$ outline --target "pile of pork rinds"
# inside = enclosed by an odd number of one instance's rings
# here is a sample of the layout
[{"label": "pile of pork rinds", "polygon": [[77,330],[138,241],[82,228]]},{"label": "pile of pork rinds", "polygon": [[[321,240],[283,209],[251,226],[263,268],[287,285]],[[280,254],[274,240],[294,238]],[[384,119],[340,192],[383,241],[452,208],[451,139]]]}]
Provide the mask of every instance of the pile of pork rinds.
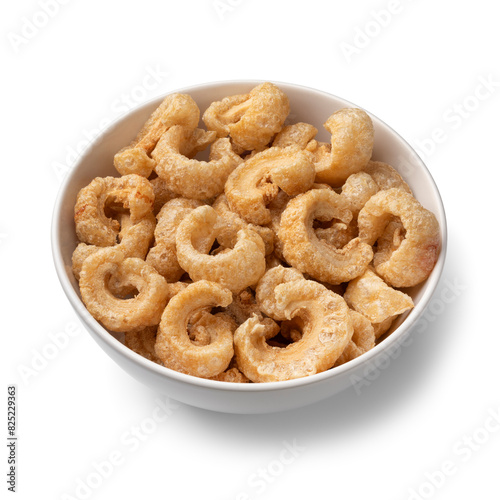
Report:
[{"label": "pile of pork rinds", "polygon": [[[111,332],[123,332],[125,345],[148,359],[182,373],[220,381],[243,382],[283,381],[315,374],[350,361],[372,348],[398,316],[414,307],[412,299],[403,289],[422,283],[430,274],[438,257],[440,242],[437,218],[414,198],[409,186],[391,165],[371,160],[375,135],[370,117],[361,109],[347,108],[334,112],[323,125],[332,136],[329,144],[314,139],[318,129],[307,123],[284,124],[289,112],[289,99],[275,84],[263,83],[244,95],[230,96],[211,104],[201,117],[207,129],[198,128],[201,110],[189,95],[171,93],[156,109],[131,144],[116,153],[113,163],[120,176],[96,178],[78,193],[74,216],[79,243],[73,254],[73,272],[79,283],[82,300],[95,319]],[[196,154],[210,146],[208,161],[197,160]]]}]

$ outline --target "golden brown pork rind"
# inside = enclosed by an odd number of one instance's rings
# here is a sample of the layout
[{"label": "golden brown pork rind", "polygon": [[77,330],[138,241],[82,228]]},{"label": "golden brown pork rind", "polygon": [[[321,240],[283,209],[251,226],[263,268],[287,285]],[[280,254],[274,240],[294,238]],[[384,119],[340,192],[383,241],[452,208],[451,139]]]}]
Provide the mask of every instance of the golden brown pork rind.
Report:
[{"label": "golden brown pork rind", "polygon": [[[360,237],[363,242],[372,245],[383,235],[389,225],[395,218],[399,218],[404,229],[404,234],[399,230],[395,239],[384,238],[384,244],[375,252],[374,259],[375,271],[389,284],[396,287],[409,287],[419,284],[427,278],[434,267],[438,257],[440,245],[440,238],[439,225],[434,214],[425,208],[410,194],[397,187],[380,191],[369,199],[358,215],[358,224]],[[400,242],[396,249],[393,243],[396,241]]]},{"label": "golden brown pork rind", "polygon": [[202,118],[208,130],[213,130],[217,132],[218,137],[230,137],[233,143],[243,151],[248,150],[261,150],[268,144],[276,133],[280,131],[289,112],[289,99],[275,84],[265,82],[252,89],[248,94],[226,97],[221,101],[213,102],[205,112]]},{"label": "golden brown pork rind", "polygon": [[283,246],[283,254],[287,262],[300,271],[308,274],[317,280],[333,284],[337,284],[348,281],[360,275],[365,271],[373,256],[372,248],[357,237],[351,240],[342,248],[337,248],[318,238],[313,227],[314,220],[327,221],[334,219],[338,219],[347,226],[353,217],[346,200],[332,190],[326,189],[313,189],[290,200],[281,217],[280,226],[278,236]]},{"label": "golden brown pork rind", "polygon": [[186,129],[175,125],[162,135],[152,154],[153,158],[156,162],[155,170],[159,177],[163,179],[170,190],[184,197],[193,199],[204,200],[212,198],[222,193],[229,174],[243,161],[232,149],[230,142],[227,138],[219,139],[212,144],[208,162],[189,158],[182,153],[183,145],[186,139]]},{"label": "golden brown pork rind", "polygon": [[132,225],[136,223],[152,211],[154,200],[154,191],[148,180],[135,174],[131,174],[120,178],[110,177],[96,178],[88,185],[79,191],[74,210],[74,216],[76,232],[79,240],[85,243],[100,246],[110,246],[115,244],[121,226],[118,221],[107,216],[105,211],[111,203],[118,204],[123,209],[129,210]]},{"label": "golden brown pork rind", "polygon": [[331,150],[328,154],[322,155],[321,161],[315,164],[316,168],[316,181],[326,183],[333,186],[340,186],[351,174],[361,171],[367,164],[371,157],[374,143],[374,129],[370,118],[367,113],[360,109],[354,108],[343,108],[330,116],[323,126],[331,133]]},{"label": "golden brown pork rind", "polygon": [[312,125],[304,122],[299,122],[294,124],[284,126],[274,139],[272,146],[275,147],[286,147],[295,145],[300,147],[301,149],[305,149],[309,143],[319,131]]},{"label": "golden brown pork rind", "polygon": [[201,238],[207,238],[214,242],[220,230],[218,223],[219,217],[216,211],[211,207],[207,205],[197,208],[183,218],[177,229],[176,236],[177,259],[181,267],[188,272],[193,281],[206,280],[218,283],[236,293],[256,283],[265,272],[265,246],[261,237],[253,230],[245,228],[238,231],[235,246],[213,255],[202,252],[195,242]]},{"label": "golden brown pork rind", "polygon": [[[175,243],[177,228],[184,217],[200,206],[203,206],[201,201],[182,198],[174,198],[165,204],[157,216],[157,224],[154,232],[155,240],[155,244],[149,251],[147,255],[146,261],[156,269],[169,283],[177,282],[186,271],[178,263]],[[197,247],[200,251],[209,252],[212,242],[207,239],[203,240],[199,239]]]},{"label": "golden brown pork rind", "polygon": [[155,162],[150,155],[163,133],[174,125],[182,125],[191,130],[195,129],[199,121],[200,113],[199,109],[192,97],[186,94],[175,93],[167,96],[146,122],[132,143],[119,151],[114,158],[114,166],[121,175],[136,174],[146,177],[150,176],[155,166]]},{"label": "golden brown pork rind", "polygon": [[383,279],[370,269],[367,269],[364,274],[353,280],[349,283],[344,294],[344,298],[349,306],[356,311],[364,315],[371,323],[380,324],[388,319],[412,309],[414,305],[410,296],[387,285]]},{"label": "golden brown pork rind", "polygon": [[210,343],[206,345],[194,345],[190,339],[187,330],[187,325],[190,317],[195,313],[201,310],[218,306],[225,307],[231,303],[232,295],[230,291],[215,283],[203,280],[190,284],[187,288],[176,295],[170,300],[161,318],[155,346],[155,352],[165,366],[182,372],[201,377],[214,377],[225,371],[234,355],[233,342],[233,333],[234,323],[221,316],[207,314],[201,319],[210,336]]},{"label": "golden brown pork rind", "polygon": [[286,148],[273,147],[255,155],[234,170],[228,178],[224,190],[231,210],[236,211],[245,221],[258,225],[263,225],[271,222],[271,215],[267,205],[279,194],[279,188],[291,197],[308,190],[314,184],[315,170],[309,153],[302,150],[297,146],[290,146]]},{"label": "golden brown pork rind", "polygon": [[[158,325],[162,313],[171,295],[170,287],[165,280],[152,266],[137,258],[125,258],[124,252],[114,247],[100,249],[84,261],[80,275],[80,290],[83,302],[93,317],[102,323],[108,330],[118,332],[125,332],[148,326]],[[115,278],[118,287],[133,286],[138,292],[134,298],[122,299],[114,296],[109,288],[108,284],[111,277]]]},{"label": "golden brown pork rind", "polygon": [[349,309],[343,298],[316,282],[308,280],[297,280],[277,285],[274,292],[277,300],[276,305],[280,316],[284,315],[287,319],[300,318],[303,325],[302,338],[284,348],[270,346],[266,341],[276,335],[279,330],[269,319],[262,319],[254,315],[237,329],[234,335],[234,343],[236,358],[241,371],[253,382],[267,382],[293,379],[319,373],[332,367],[351,339],[353,332],[352,322],[349,315]]}]

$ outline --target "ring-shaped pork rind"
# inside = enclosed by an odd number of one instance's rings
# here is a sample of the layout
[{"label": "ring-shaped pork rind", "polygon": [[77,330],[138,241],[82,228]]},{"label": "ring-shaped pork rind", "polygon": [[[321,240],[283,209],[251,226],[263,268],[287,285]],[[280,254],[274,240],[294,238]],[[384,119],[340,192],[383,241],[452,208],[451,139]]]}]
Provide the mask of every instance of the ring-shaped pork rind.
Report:
[{"label": "ring-shaped pork rind", "polygon": [[[124,252],[114,247],[100,249],[84,261],[80,275],[80,289],[83,302],[93,317],[102,323],[106,329],[117,332],[125,332],[144,327],[157,325],[171,294],[170,286],[160,274],[151,266],[141,259],[135,258],[125,258]],[[119,299],[111,293],[108,284],[111,277],[115,278],[121,287],[132,286],[139,292],[135,297],[127,299]]]},{"label": "ring-shaped pork rind", "polygon": [[[389,225],[395,218],[399,218],[404,228],[404,238],[398,233],[399,247],[385,244],[378,248],[374,256],[374,263],[375,271],[389,284],[396,287],[409,287],[419,284],[427,278],[432,270],[437,260],[440,246],[440,238],[439,225],[434,214],[425,208],[410,194],[398,188],[392,188],[387,190],[380,191],[371,197],[360,212],[358,218],[359,235],[363,242],[372,245],[383,235]],[[390,241],[386,236],[383,241]]]},{"label": "ring-shaped pork rind", "polygon": [[188,374],[200,377],[214,377],[225,371],[234,355],[232,321],[228,320],[221,316],[204,315],[205,327],[210,335],[210,343],[206,345],[194,345],[190,339],[187,330],[188,323],[192,315],[203,309],[215,307],[226,307],[232,302],[232,295],[230,291],[213,282],[202,280],[191,284],[187,288],[176,295],[170,300],[161,318],[155,346],[155,353],[165,366]]},{"label": "ring-shaped pork rind", "polygon": [[234,170],[228,178],[225,187],[225,194],[231,209],[237,213],[248,222],[258,225],[263,225],[271,222],[271,215],[267,206],[278,194],[280,188],[291,197],[310,189],[314,182],[315,172],[310,154],[296,146],[291,146],[286,148],[274,147],[256,154]]},{"label": "ring-shaped pork rind", "polygon": [[351,240],[342,248],[337,248],[318,238],[313,227],[314,220],[327,221],[338,218],[342,223],[348,225],[352,217],[348,202],[340,195],[329,189],[313,189],[290,200],[281,217],[280,226],[278,236],[282,244],[283,255],[288,263],[300,271],[309,275],[317,280],[332,284],[338,284],[349,281],[363,273],[372,259],[373,253],[371,246],[364,242],[358,237]]},{"label": "ring-shaped pork rind", "polygon": [[[165,204],[157,216],[157,224],[154,232],[155,240],[155,244],[149,251],[146,258],[146,262],[150,264],[169,282],[177,282],[185,271],[179,264],[177,259],[176,244],[176,233],[179,225],[183,218],[195,209],[202,205],[201,201],[182,198],[174,198]],[[208,238],[197,240],[196,248],[203,253],[207,253],[210,249],[213,242]]]},{"label": "ring-shaped pork rind", "polygon": [[274,84],[265,82],[252,89],[249,94],[225,97],[222,101],[213,102],[204,113],[202,118],[208,130],[215,130],[220,138],[230,136],[233,143],[242,150],[261,150],[270,142],[274,135],[281,130],[290,109],[288,97]]},{"label": "ring-shaped pork rind", "polygon": [[170,190],[184,197],[193,199],[204,200],[217,196],[223,192],[226,181],[231,172],[243,161],[232,149],[229,139],[218,139],[212,144],[208,162],[189,158],[181,152],[185,135],[182,127],[173,126],[162,136],[152,154],[157,163],[155,169],[159,177],[163,179]]},{"label": "ring-shaped pork rind", "polygon": [[[128,214],[119,214],[118,218],[120,225],[120,231],[118,237],[119,243],[113,246],[123,251],[126,257],[135,257],[143,259],[145,258],[152,240],[156,224],[156,219],[152,213],[148,213],[143,219],[139,220],[136,224],[132,224]],[[101,248],[95,245],[89,245],[85,243],[79,243],[72,255],[72,267],[74,276],[78,281],[84,260]]]},{"label": "ring-shaped pork rind", "polygon": [[296,280],[278,285],[274,292],[277,300],[276,308],[288,319],[300,318],[303,326],[301,339],[283,348],[271,346],[265,341],[277,333],[268,320],[261,320],[255,315],[240,326],[234,334],[234,343],[237,362],[242,372],[254,382],[266,382],[288,380],[311,375],[327,370],[333,366],[351,339],[353,332],[353,327],[348,308],[342,297],[328,290],[319,283],[308,280]]},{"label": "ring-shaped pork rind", "polygon": [[330,116],[323,126],[331,133],[331,151],[329,155],[324,155],[321,161],[316,164],[316,181],[326,183],[335,187],[339,186],[352,174],[360,171],[366,166],[371,157],[374,143],[374,130],[372,122],[367,113],[360,109],[354,108],[343,108]]},{"label": "ring-shaped pork rind", "polygon": [[379,324],[384,322],[390,318],[403,313],[413,308],[414,306],[412,298],[403,292],[396,290],[391,287],[371,269],[367,269],[364,274],[353,280],[349,283],[344,294],[344,298],[349,306],[354,310],[364,315],[372,324]]},{"label": "ring-shaped pork rind", "polygon": [[131,224],[135,224],[152,211],[154,200],[153,188],[147,179],[138,175],[132,174],[118,178],[112,177],[96,178],[88,185],[79,191],[74,210],[74,217],[77,235],[80,241],[86,243],[98,246],[110,246],[115,244],[121,226],[117,220],[107,217],[105,210],[109,203],[117,203],[130,211]]},{"label": "ring-shaped pork rind", "polygon": [[155,162],[150,156],[157,143],[164,132],[174,125],[182,125],[192,130],[197,127],[200,116],[200,110],[190,95],[174,93],[166,97],[146,122],[135,139],[130,145],[120,150],[114,157],[114,166],[121,175],[136,174],[146,177],[150,176],[155,166]]},{"label": "ring-shaped pork rind", "polygon": [[201,252],[196,245],[196,239],[209,237],[211,241],[215,241],[220,230],[217,224],[219,217],[216,211],[210,206],[201,206],[184,217],[177,229],[176,238],[177,259],[182,268],[187,271],[193,281],[206,280],[215,282],[229,289],[234,293],[238,293],[247,287],[256,284],[265,271],[265,246],[261,237],[253,230],[246,228],[238,231],[234,247],[220,252],[216,255],[211,255]]}]

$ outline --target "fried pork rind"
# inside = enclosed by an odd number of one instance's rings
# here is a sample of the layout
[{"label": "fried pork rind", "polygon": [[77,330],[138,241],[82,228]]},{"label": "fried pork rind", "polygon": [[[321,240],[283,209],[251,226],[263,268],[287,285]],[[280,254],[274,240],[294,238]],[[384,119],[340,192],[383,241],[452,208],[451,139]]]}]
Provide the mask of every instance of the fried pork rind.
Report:
[{"label": "fried pork rind", "polygon": [[[152,266],[137,258],[125,258],[124,252],[114,247],[100,249],[84,261],[80,275],[80,290],[83,302],[93,317],[103,324],[108,330],[118,332],[125,332],[144,327],[157,325],[171,294],[171,289],[166,281]],[[134,298],[122,299],[114,296],[108,285],[110,278],[115,278],[116,287],[123,287],[132,286],[139,292]]]},{"label": "fried pork rind", "polygon": [[232,300],[232,295],[230,291],[215,283],[204,280],[200,280],[190,285],[171,299],[162,315],[155,346],[155,353],[165,366],[181,372],[200,377],[214,377],[225,371],[234,355],[233,342],[233,336],[234,322],[228,319],[226,315],[217,315],[205,314],[197,321],[199,327],[201,323],[210,336],[210,343],[206,345],[196,345],[190,340],[187,330],[188,323],[192,315],[207,308],[228,306]]},{"label": "fried pork rind", "polygon": [[299,122],[294,124],[284,126],[274,139],[272,146],[275,147],[286,147],[296,145],[302,149],[306,148],[310,141],[314,138],[318,131],[313,125],[303,122]]},{"label": "fried pork rind", "polygon": [[347,226],[352,218],[352,212],[348,209],[349,204],[342,196],[329,189],[313,189],[290,200],[281,217],[278,237],[283,247],[283,254],[287,262],[300,271],[309,275],[319,281],[335,284],[346,282],[360,275],[365,271],[373,256],[372,247],[357,237],[351,240],[342,248],[337,248],[318,238],[313,227],[314,220],[325,221],[336,219]]},{"label": "fried pork rind", "polygon": [[152,327],[148,327],[128,332],[125,335],[124,344],[130,349],[149,360],[158,364],[162,364],[161,360],[156,355],[154,349],[156,340],[157,326]]},{"label": "fried pork rind", "polygon": [[[177,282],[186,271],[178,264],[176,248],[176,234],[178,226],[184,217],[200,206],[203,206],[201,201],[183,198],[174,198],[165,204],[157,216],[157,224],[154,232],[155,240],[155,244],[149,251],[147,255],[146,262],[153,266],[168,282]],[[212,245],[212,241],[207,238],[198,240],[196,248],[204,253],[209,251]]]},{"label": "fried pork rind", "polygon": [[202,118],[208,130],[213,130],[217,132],[218,137],[230,137],[233,143],[243,151],[248,150],[261,150],[270,142],[274,135],[280,131],[289,112],[289,101],[287,96],[274,84],[266,82],[252,89],[249,94],[226,97],[221,101],[213,102],[205,112]]},{"label": "fried pork rind", "polygon": [[265,271],[265,246],[261,237],[253,230],[245,228],[238,231],[234,247],[222,250],[215,255],[204,253],[199,250],[196,243],[201,238],[208,238],[213,243],[221,230],[218,224],[220,218],[215,210],[209,206],[200,206],[184,217],[177,229],[176,238],[177,259],[182,268],[187,271],[193,281],[206,280],[216,282],[229,289],[234,293],[238,293],[247,287],[256,284]]},{"label": "fried pork rind", "polygon": [[[114,247],[123,251],[126,257],[135,257],[143,259],[145,258],[152,240],[156,224],[156,220],[152,213],[148,213],[143,219],[139,220],[136,224],[132,224],[130,215],[126,214],[119,214],[118,218],[120,225],[120,231],[118,237],[119,242]],[[81,270],[83,263],[86,258],[102,248],[95,245],[89,245],[85,243],[79,243],[74,252],[72,258],[72,267],[75,278],[79,280]]]},{"label": "fried pork rind", "polygon": [[375,334],[373,326],[367,318],[356,311],[350,310],[349,312],[353,326],[353,334],[351,339],[344,350],[342,354],[336,361],[335,366],[338,366],[356,358],[374,347],[375,343]]},{"label": "fried pork rind", "polygon": [[356,311],[362,314],[373,324],[380,324],[393,317],[409,310],[414,307],[413,301],[410,296],[389,286],[383,279],[370,269],[367,269],[363,275],[351,281],[348,285],[344,294],[344,298],[349,306]]},{"label": "fried pork rind", "polygon": [[224,191],[224,186],[229,175],[243,160],[233,151],[230,142],[227,138],[218,139],[212,144],[208,162],[189,158],[182,153],[185,142],[190,140],[190,134],[195,133],[180,126],[173,126],[162,136],[152,154],[153,159],[157,162],[155,170],[159,177],[164,180],[169,189],[183,197],[201,200],[209,199],[219,195]]},{"label": "fried pork rind", "polygon": [[119,178],[111,177],[96,178],[88,185],[79,191],[74,211],[74,217],[77,235],[80,241],[85,243],[103,247],[115,245],[120,228],[118,221],[106,215],[106,209],[110,209],[115,204],[120,205],[120,209],[129,210],[131,223],[135,224],[152,211],[154,200],[153,188],[146,178],[133,174]]},{"label": "fried pork rind", "polygon": [[236,241],[237,232],[241,229],[248,228],[253,230],[259,234],[263,240],[265,245],[265,252],[266,256],[271,254],[274,249],[274,232],[271,228],[258,225],[250,224],[244,220],[236,213],[231,210],[228,203],[225,195],[221,194],[216,199],[212,205],[220,217],[218,224],[220,228],[217,239],[222,246],[227,247],[233,247]]},{"label": "fried pork rind", "polygon": [[118,152],[114,158],[114,166],[121,175],[136,174],[146,177],[150,176],[155,166],[155,162],[150,156],[157,143],[164,132],[174,125],[182,125],[193,131],[197,127],[200,116],[199,108],[190,95],[175,93],[167,96],[146,122],[132,143]]},{"label": "fried pork rind", "polygon": [[309,153],[302,150],[297,146],[291,146],[286,148],[273,147],[255,155],[234,170],[228,178],[225,187],[225,194],[231,209],[236,212],[249,223],[260,225],[271,223],[271,215],[267,206],[278,194],[280,188],[291,197],[308,190],[314,184],[315,170]]},{"label": "fried pork rind", "polygon": [[277,307],[277,299],[275,295],[275,290],[278,285],[304,279],[301,272],[294,268],[285,268],[281,264],[268,270],[260,280],[256,289],[256,298],[258,306],[263,313],[276,320],[282,321],[287,319],[282,310]]},{"label": "fried pork rind", "polygon": [[280,316],[285,316],[288,320],[299,318],[303,327],[301,339],[283,348],[270,346],[266,341],[277,334],[279,327],[268,318],[262,319],[255,315],[239,326],[234,335],[234,345],[238,365],[243,373],[253,382],[268,382],[294,379],[322,372],[332,367],[345,349],[353,334],[353,327],[348,308],[343,298],[316,282],[308,280],[297,280],[277,285],[274,291],[277,300],[276,307]]},{"label": "fried pork rind", "polygon": [[[377,247],[374,257],[374,263],[375,271],[389,284],[396,287],[409,287],[419,284],[427,278],[432,270],[438,258],[440,243],[439,225],[433,213],[426,209],[410,194],[398,188],[393,188],[380,191],[365,204],[358,217],[359,234],[362,241],[370,245],[374,244],[383,236],[381,243]],[[393,237],[387,236],[388,229],[393,228]],[[394,223],[395,218],[399,218],[403,228],[399,225]]]},{"label": "fried pork rind", "polygon": [[336,112],[329,117],[324,126],[331,134],[331,153],[321,155],[321,161],[315,164],[316,170],[316,181],[326,183],[335,187],[340,186],[351,174],[361,171],[367,164],[371,157],[374,143],[374,129],[370,118],[367,113],[360,109],[354,108],[345,108]]},{"label": "fried pork rind", "polygon": [[413,193],[408,185],[397,171],[390,165],[386,163],[378,161],[369,161],[367,165],[363,169],[364,172],[370,175],[379,188],[379,190],[382,190],[394,188],[399,188],[411,194]]}]

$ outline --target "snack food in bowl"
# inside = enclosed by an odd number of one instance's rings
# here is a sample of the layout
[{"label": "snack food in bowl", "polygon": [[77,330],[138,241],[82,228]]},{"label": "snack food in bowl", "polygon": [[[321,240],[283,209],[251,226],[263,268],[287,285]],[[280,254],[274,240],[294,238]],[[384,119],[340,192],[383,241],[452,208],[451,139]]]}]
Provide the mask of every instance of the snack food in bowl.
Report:
[{"label": "snack food in bowl", "polygon": [[284,410],[324,399],[362,379],[368,367],[402,342],[424,310],[436,286],[444,264],[446,241],[446,221],[439,193],[428,170],[406,142],[380,120],[348,102],[326,93],[294,85],[268,82],[226,82],[191,87],[146,104],[116,122],[84,152],[63,185],[55,208],[53,227],[53,254],[60,281],[73,307],[99,345],[127,372],[151,387],[185,403],[214,410],[239,413],[255,413]]}]

